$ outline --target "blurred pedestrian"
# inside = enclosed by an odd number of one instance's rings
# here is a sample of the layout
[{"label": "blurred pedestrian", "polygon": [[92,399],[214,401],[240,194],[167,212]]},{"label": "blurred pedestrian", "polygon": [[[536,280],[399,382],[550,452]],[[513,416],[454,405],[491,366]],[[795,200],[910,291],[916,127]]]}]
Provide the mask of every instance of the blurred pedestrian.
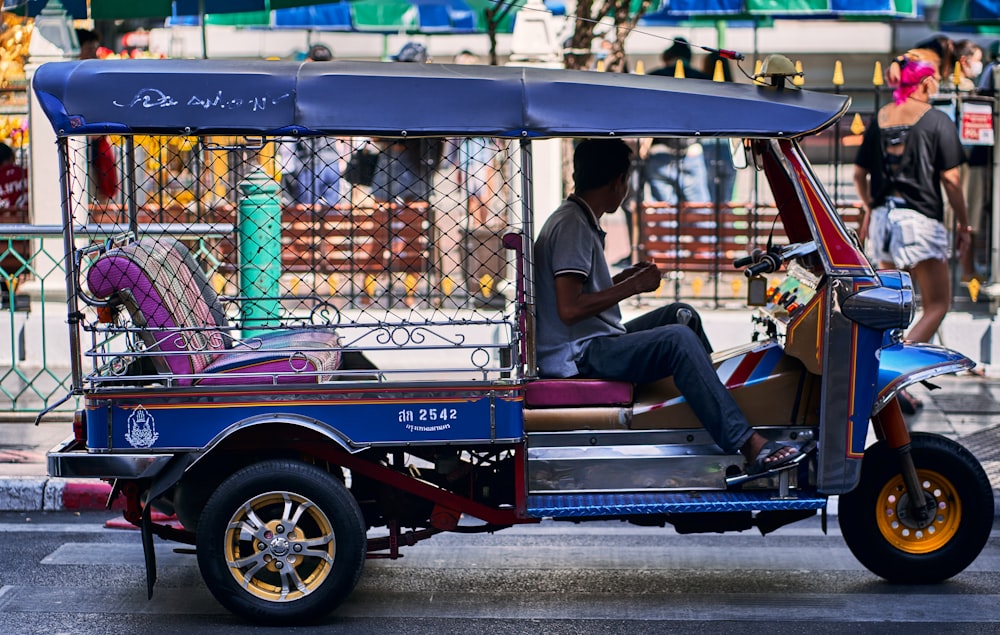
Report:
[{"label": "blurred pedestrian", "polygon": [[958,78],[957,89],[961,92],[971,92],[975,90],[978,79],[983,71],[983,49],[971,40],[966,39],[955,43],[954,50],[958,71]]},{"label": "blurred pedestrian", "polygon": [[[711,200],[708,184],[708,178],[702,146],[696,140],[689,138],[654,138],[643,144],[639,154],[644,160],[644,173],[652,200],[676,205],[689,202],[707,202]],[[710,79],[711,77],[691,66],[692,49],[685,38],[679,37],[674,39],[673,45],[666,49],[661,56],[664,66],[651,71],[649,75],[674,77],[679,64],[685,78],[694,79]]]},{"label": "blurred pedestrian", "polygon": [[[708,189],[711,202],[723,205],[729,203],[733,197],[737,172],[733,163],[728,139],[724,138],[704,139],[701,143],[704,150],[704,159],[706,164]],[[728,60],[714,52],[704,57],[703,72],[714,80],[729,82],[733,81],[733,76]]]},{"label": "blurred pedestrian", "polygon": [[[980,152],[973,152],[981,146],[965,145],[964,149],[969,159],[969,165],[962,167],[962,180],[967,206],[971,236],[969,247],[960,256],[961,282],[970,282],[975,276],[975,253],[976,235],[980,230],[985,202],[985,192],[987,185],[985,178],[986,164]],[[955,43],[954,50],[957,71],[952,78],[956,89],[963,94],[975,92],[979,77],[983,72],[983,49],[971,40],[965,39]]]},{"label": "blurred pedestrian", "polygon": [[407,42],[396,55],[392,56],[392,60],[398,62],[408,62],[425,63],[429,61],[429,56],[426,47],[420,43],[412,42]]},{"label": "blurred pedestrian", "polygon": [[[479,226],[485,225],[490,219],[489,203],[493,197],[496,184],[492,184],[496,176],[492,163],[494,157],[498,150],[496,145],[491,139],[480,137],[467,137],[452,140],[445,153],[448,157],[448,162],[456,168],[455,173],[462,198],[466,201],[469,216]],[[464,65],[481,64],[479,57],[470,51],[464,50],[455,56],[454,63]]]},{"label": "blurred pedestrian", "polygon": [[79,47],[79,52],[78,59],[84,60],[89,59],[97,59],[97,54],[100,47],[100,37],[95,31],[87,29],[79,28],[76,31]]},{"label": "blurred pedestrian", "polygon": [[[950,78],[954,70],[955,59],[954,54],[955,43],[949,37],[943,34],[938,34],[915,44],[914,50],[927,50],[937,55],[939,62],[939,73],[942,78]],[[886,77],[888,85],[895,86],[899,85],[901,65],[905,55],[901,55],[893,60],[886,69]],[[948,90],[954,85],[949,81],[943,81],[941,88]]]},{"label": "blurred pedestrian", "polygon": [[938,67],[943,83],[947,85],[951,83],[946,80],[951,77],[954,71],[955,57],[955,43],[951,38],[943,34],[938,34],[918,43],[914,48],[918,50],[928,50],[936,54],[939,58]]},{"label": "blurred pedestrian", "polygon": [[339,165],[339,154],[336,149],[336,139],[321,137],[298,140],[295,144],[295,159],[292,170],[285,185],[290,201],[295,204],[317,205],[332,209],[340,200],[340,185],[341,175]]},{"label": "blurred pedestrian", "polygon": [[[91,139],[88,144],[88,175],[91,191],[99,202],[105,202],[117,195],[119,182],[117,168],[117,152],[107,136],[100,136]],[[97,59],[100,46],[100,37],[96,31],[85,29],[75,29],[80,49],[78,57],[81,60]]]},{"label": "blurred pedestrian", "polygon": [[[443,144],[441,139],[425,138],[403,139],[378,139],[375,144],[381,148],[377,162],[377,166],[372,182],[372,196],[380,201],[395,202],[428,201],[430,195],[434,173],[438,166],[442,156]],[[392,59],[397,62],[424,63],[430,61],[426,49],[422,44],[408,41]]]},{"label": "blurred pedestrian", "polygon": [[5,143],[0,142],[0,209],[25,213],[21,222],[27,222],[28,194],[28,174],[26,169],[15,162],[15,155],[10,146]]},{"label": "blurred pedestrian", "polygon": [[692,51],[690,45],[684,37],[675,37],[671,46],[664,50],[661,55],[662,67],[653,70],[648,74],[663,76],[675,77],[677,72],[678,61],[686,79],[711,79],[712,76],[692,66]]},{"label": "blurred pedestrian", "polygon": [[[992,203],[995,187],[992,176],[993,160],[993,145],[975,145],[969,152],[969,176],[966,190],[969,219],[973,234],[973,240],[967,256],[962,260],[962,282],[968,282],[976,276],[974,252],[977,244],[984,246],[985,241],[976,240],[977,233],[981,236],[989,232],[992,226]],[[977,81],[976,95],[997,98],[996,83],[996,75],[1000,73],[1000,40],[993,40],[984,52],[986,63]]]},{"label": "blurred pedestrian", "polygon": [[459,52],[454,58],[453,63],[463,65],[475,65],[482,64],[482,61],[478,55],[466,49]]},{"label": "blurred pedestrian", "polygon": [[977,94],[996,97],[996,88],[995,71],[999,69],[998,63],[1000,63],[1000,40],[995,40],[988,46],[988,61],[984,59],[986,63],[978,81],[977,90]]},{"label": "blurred pedestrian", "polygon": [[[954,238],[955,248],[960,254],[969,247],[970,233],[959,168],[966,161],[956,128],[946,114],[931,106],[930,101],[941,83],[940,57],[929,49],[915,49],[899,58],[900,71],[898,83],[894,86],[893,101],[881,108],[866,130],[855,161],[854,179],[864,213],[859,235],[870,256],[881,267],[906,269],[912,274],[921,293],[922,315],[906,336],[910,341],[927,342],[934,336],[950,307],[951,287],[948,264],[949,236],[943,221],[944,213],[943,190],[954,211],[958,230]],[[905,411],[915,411],[920,402],[905,393],[900,402]]]},{"label": "blurred pedestrian", "polygon": [[[27,170],[16,163],[14,153],[10,146],[0,141],[0,223],[29,223],[28,199],[29,191]],[[0,292],[9,293],[9,282],[28,269],[22,262],[30,258],[30,247],[28,241],[21,240],[5,241],[3,253],[0,257]]]}]

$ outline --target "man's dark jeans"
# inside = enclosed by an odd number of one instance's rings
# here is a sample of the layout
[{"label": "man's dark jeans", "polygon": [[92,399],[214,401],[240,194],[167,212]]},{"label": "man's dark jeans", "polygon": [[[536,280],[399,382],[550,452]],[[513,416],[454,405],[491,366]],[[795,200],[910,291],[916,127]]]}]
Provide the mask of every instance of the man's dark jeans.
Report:
[{"label": "man's dark jeans", "polygon": [[703,330],[700,317],[691,306],[681,303],[675,303],[643,315],[625,324],[627,334],[595,338],[588,342],[578,363],[580,376],[630,382],[637,384],[647,383],[672,376],[676,385],[704,427],[724,451],[734,453],[744,445],[753,432],[741,411],[717,375],[709,357],[711,347]]}]

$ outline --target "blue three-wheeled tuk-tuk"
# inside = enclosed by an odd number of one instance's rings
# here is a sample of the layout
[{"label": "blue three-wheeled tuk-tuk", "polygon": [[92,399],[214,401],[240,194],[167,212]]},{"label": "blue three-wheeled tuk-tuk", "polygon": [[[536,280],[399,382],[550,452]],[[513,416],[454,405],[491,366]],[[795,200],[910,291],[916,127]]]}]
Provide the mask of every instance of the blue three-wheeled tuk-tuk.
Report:
[{"label": "blue three-wheeled tuk-tuk", "polygon": [[[894,396],[908,385],[973,367],[972,361],[948,349],[902,341],[914,312],[913,288],[906,273],[874,270],[816,178],[799,141],[835,123],[848,109],[849,98],[807,92],[783,83],[741,84],[529,68],[345,62],[315,63],[129,60],[47,63],[35,74],[34,92],[58,136],[74,396],[81,402],[71,438],[48,454],[51,476],[109,480],[128,520],[141,528],[150,592],[155,579],[154,536],[194,545],[206,585],[226,608],[254,622],[285,623],[321,618],[352,593],[367,556],[398,557],[400,549],[443,531],[490,532],[521,523],[618,519],[648,525],[671,523],[680,533],[773,529],[822,512],[836,495],[844,540],[862,564],[888,581],[933,582],[955,576],[975,560],[993,523],[993,493],[983,469],[967,450],[945,437],[909,432]],[[745,248],[727,256],[745,270],[758,306],[743,345],[713,354],[718,374],[758,432],[804,450],[806,458],[789,468],[748,476],[741,455],[724,453],[709,437],[669,378],[649,385],[537,376],[533,240],[544,210],[532,208],[533,167],[565,138],[725,138],[774,204],[741,228]],[[715,216],[678,204],[653,231],[676,237],[675,250],[715,249]],[[119,190],[110,196],[98,188],[88,148],[100,136],[116,149]]]}]

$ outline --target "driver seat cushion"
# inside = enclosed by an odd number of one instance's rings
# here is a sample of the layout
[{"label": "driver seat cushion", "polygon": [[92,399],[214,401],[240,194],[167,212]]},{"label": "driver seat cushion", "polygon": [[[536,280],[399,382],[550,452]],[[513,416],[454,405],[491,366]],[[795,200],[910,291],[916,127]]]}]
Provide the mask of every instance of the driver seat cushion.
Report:
[{"label": "driver seat cushion", "polygon": [[626,382],[596,379],[542,379],[525,384],[525,406],[537,408],[550,408],[584,406],[627,406],[633,403],[633,384]]}]

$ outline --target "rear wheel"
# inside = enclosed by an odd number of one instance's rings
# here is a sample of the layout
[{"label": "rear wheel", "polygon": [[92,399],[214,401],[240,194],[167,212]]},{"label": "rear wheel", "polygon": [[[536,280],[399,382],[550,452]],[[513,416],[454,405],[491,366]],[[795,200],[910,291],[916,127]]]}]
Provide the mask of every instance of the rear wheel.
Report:
[{"label": "rear wheel", "polygon": [[928,583],[942,581],[963,571],[980,553],[989,537],[994,515],[993,491],[987,476],[978,462],[964,447],[946,438],[935,435],[916,433],[911,438],[912,457],[916,466],[923,502],[931,512],[925,519],[912,511],[911,497],[901,476],[897,452],[881,441],[865,451],[859,485],[855,490],[840,497],[839,523],[847,545],[860,562],[874,573],[892,582],[909,583]]},{"label": "rear wheel", "polygon": [[314,620],[328,613],[341,603],[354,588],[362,570],[366,552],[366,535],[364,521],[355,499],[339,480],[319,468],[295,461],[273,460],[254,464],[233,474],[210,497],[200,518],[197,539],[198,562],[205,582],[217,600],[232,612],[253,622],[283,624]]}]

